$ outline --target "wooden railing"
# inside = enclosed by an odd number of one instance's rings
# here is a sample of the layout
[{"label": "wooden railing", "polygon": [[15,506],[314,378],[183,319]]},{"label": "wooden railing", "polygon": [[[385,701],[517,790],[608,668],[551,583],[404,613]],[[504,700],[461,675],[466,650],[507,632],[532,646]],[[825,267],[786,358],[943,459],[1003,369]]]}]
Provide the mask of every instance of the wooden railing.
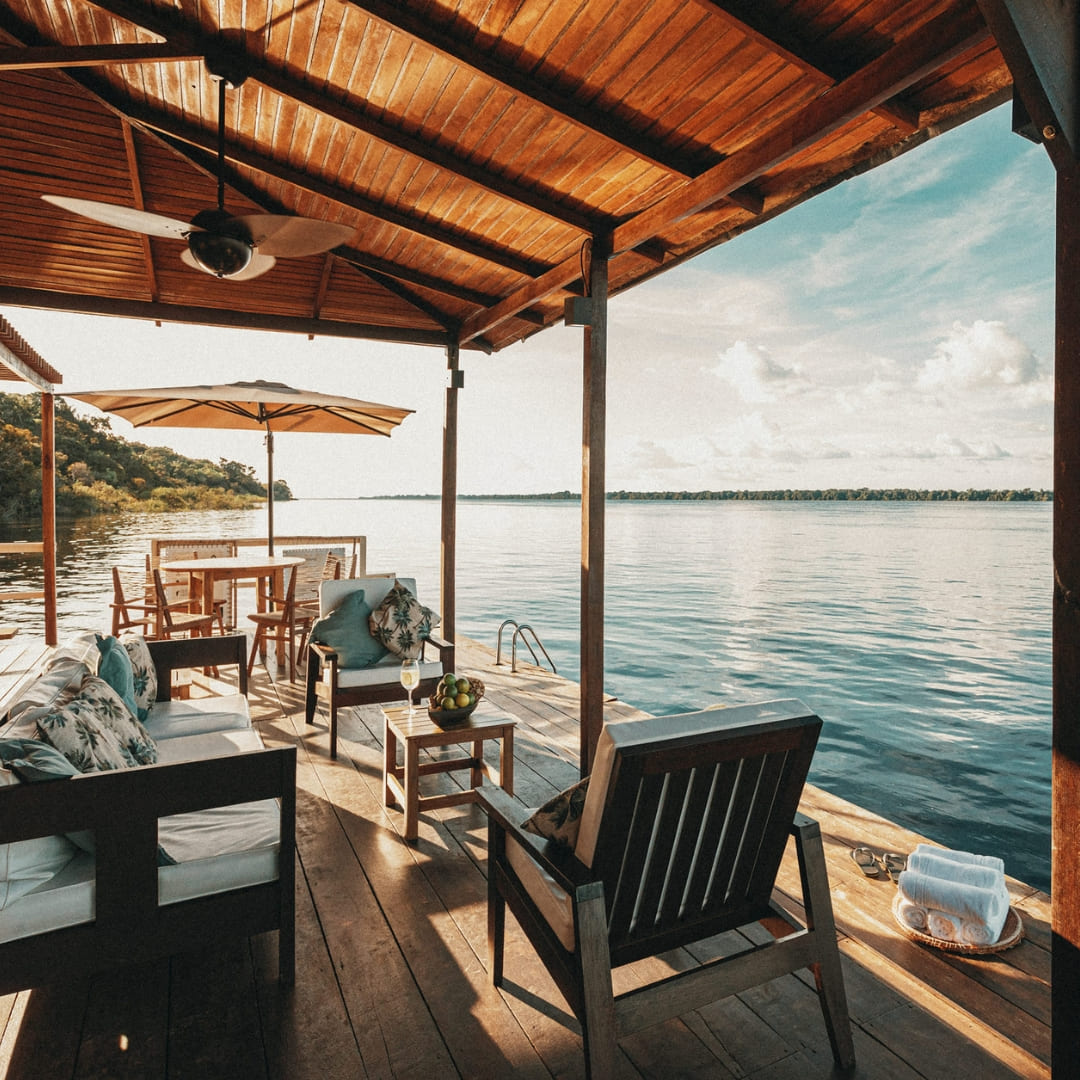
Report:
[{"label": "wooden railing", "polygon": [[[0,555],[13,554],[43,554],[44,546],[42,542],[2,542],[0,546]],[[45,597],[45,590],[22,590],[0,591],[0,601],[11,600],[20,600],[41,599]]]}]

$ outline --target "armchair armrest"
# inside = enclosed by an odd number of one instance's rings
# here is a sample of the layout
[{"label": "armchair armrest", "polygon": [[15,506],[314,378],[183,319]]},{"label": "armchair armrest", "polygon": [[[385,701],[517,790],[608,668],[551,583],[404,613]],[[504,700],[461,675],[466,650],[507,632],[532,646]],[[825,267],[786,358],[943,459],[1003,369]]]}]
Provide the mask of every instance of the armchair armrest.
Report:
[{"label": "armchair armrest", "polygon": [[437,649],[439,653],[439,659],[443,666],[445,671],[454,671],[456,645],[448,640],[433,634],[424,641],[421,651],[421,658],[423,658],[428,644]]},{"label": "armchair armrest", "polygon": [[168,701],[171,697],[171,673],[177,669],[216,667],[237,665],[239,669],[239,691],[246,696],[248,687],[246,635],[241,634],[198,637],[183,639],[148,640],[147,644],[156,669],[158,681],[157,701]]},{"label": "armchair armrest", "polygon": [[539,866],[549,874],[563,889],[572,894],[580,887],[594,880],[591,869],[579,861],[569,849],[554,843],[525,830],[519,823],[524,815],[524,810],[518,802],[500,788],[476,788],[476,804],[488,815],[489,827],[494,830],[513,837]]}]

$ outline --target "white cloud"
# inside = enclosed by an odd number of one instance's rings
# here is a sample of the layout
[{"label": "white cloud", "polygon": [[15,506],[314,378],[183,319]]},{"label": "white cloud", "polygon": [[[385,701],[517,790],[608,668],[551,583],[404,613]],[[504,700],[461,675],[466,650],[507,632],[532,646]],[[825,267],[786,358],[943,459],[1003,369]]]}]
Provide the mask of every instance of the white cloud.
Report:
[{"label": "white cloud", "polygon": [[1041,376],[1039,357],[1002,322],[978,320],[967,326],[955,323],[945,339],[939,342],[934,354],[924,364],[918,379],[919,387],[926,390],[961,389],[1027,385],[1037,381]]},{"label": "white cloud", "polygon": [[763,347],[740,340],[721,353],[716,366],[704,369],[729,384],[736,390],[743,401],[751,404],[771,402],[795,388],[799,382],[799,373],[795,368],[786,367],[773,359],[768,350]]}]

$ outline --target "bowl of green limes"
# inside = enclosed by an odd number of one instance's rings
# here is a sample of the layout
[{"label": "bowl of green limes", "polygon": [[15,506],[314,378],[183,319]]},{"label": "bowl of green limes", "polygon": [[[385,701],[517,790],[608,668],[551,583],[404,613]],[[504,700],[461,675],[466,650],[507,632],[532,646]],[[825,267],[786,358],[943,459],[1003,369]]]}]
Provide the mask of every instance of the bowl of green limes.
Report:
[{"label": "bowl of green limes", "polygon": [[484,693],[484,684],[478,678],[446,673],[441,678],[435,691],[429,699],[428,710],[430,718],[441,726],[462,722],[472,714]]}]

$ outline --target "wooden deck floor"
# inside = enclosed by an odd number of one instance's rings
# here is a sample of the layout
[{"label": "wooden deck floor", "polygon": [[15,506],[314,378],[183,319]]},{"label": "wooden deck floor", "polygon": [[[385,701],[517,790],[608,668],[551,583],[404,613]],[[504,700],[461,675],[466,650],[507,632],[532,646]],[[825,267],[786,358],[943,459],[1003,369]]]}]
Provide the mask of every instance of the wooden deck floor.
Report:
[{"label": "wooden deck floor", "polygon": [[[346,712],[336,763],[328,759],[326,721],[305,729],[300,688],[258,672],[250,698],[265,742],[298,746],[297,984],[287,996],[278,992],[273,935],[240,942],[226,955],[209,955],[197,947],[168,961],[0,998],[0,1077],[16,1080],[69,1077],[330,1080],[341,1078],[569,1078],[583,1076],[580,1038],[566,1026],[565,1006],[510,920],[505,993],[491,989],[486,978],[485,821],[477,809],[466,805],[422,815],[417,844],[403,842],[401,809],[383,807],[381,795],[381,718],[374,706]],[[1012,897],[1028,932],[1022,945],[992,958],[959,958],[903,939],[890,916],[892,882],[864,878],[847,856],[853,844],[906,852],[920,838],[821,790],[809,789],[802,808],[823,825],[859,1064],[855,1076],[869,1079],[1049,1077],[1049,902],[1046,896],[1015,882]],[[622,1041],[619,1077],[751,1077],[757,1080],[827,1077],[834,1073],[812,981],[789,976]],[[492,700],[517,716],[515,791],[523,806],[536,804],[576,779],[577,686],[533,669],[514,675],[492,665],[490,651],[459,645],[459,669],[482,675]],[[8,650],[8,676],[0,675],[0,699],[22,661]],[[634,715],[633,709],[612,701],[609,715]],[[793,865],[786,864],[783,888],[793,887]],[[680,953],[668,959],[676,966],[695,961]],[[433,775],[432,790],[454,780]]]}]

